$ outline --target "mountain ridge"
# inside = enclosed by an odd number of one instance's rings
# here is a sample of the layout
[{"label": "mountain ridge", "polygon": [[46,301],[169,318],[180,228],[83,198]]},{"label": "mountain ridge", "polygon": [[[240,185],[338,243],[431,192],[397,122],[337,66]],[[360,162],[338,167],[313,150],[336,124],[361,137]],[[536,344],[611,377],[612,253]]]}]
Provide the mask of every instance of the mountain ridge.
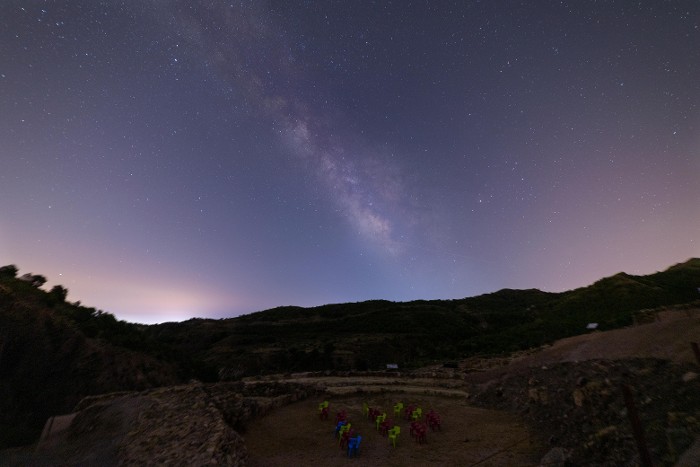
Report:
[{"label": "mountain ridge", "polygon": [[234,381],[248,375],[310,371],[381,370],[390,362],[403,369],[469,357],[503,355],[548,344],[558,339],[585,333],[587,323],[595,322],[602,331],[631,325],[652,309],[692,302],[700,298],[700,259],[694,258],[645,277],[619,273],[584,287],[560,293],[506,289],[465,299],[394,302],[383,300],[312,307],[280,307],[224,320],[192,319],[184,322],[143,325],[116,320],[111,314],[65,301],[66,289],[41,290],[41,276],[33,276],[31,281],[18,278],[16,266],[0,267],[0,448],[29,443],[37,437],[45,420],[51,415],[68,412],[82,397],[111,391],[138,390],[196,380],[207,382]]}]

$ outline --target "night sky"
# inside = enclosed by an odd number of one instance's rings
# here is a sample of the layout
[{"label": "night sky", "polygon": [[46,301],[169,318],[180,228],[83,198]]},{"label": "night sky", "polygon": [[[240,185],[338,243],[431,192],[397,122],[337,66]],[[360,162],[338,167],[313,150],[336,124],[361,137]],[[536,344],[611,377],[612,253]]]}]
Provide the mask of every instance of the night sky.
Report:
[{"label": "night sky", "polygon": [[307,306],[378,299],[397,300],[462,298],[507,288],[561,291],[583,286],[614,273],[649,274],[700,254],[700,1],[239,1],[4,1],[0,2],[0,262],[49,278],[46,289],[58,283],[69,289],[68,299],[115,314],[119,319],[148,323],[203,317],[228,317],[283,305]]}]

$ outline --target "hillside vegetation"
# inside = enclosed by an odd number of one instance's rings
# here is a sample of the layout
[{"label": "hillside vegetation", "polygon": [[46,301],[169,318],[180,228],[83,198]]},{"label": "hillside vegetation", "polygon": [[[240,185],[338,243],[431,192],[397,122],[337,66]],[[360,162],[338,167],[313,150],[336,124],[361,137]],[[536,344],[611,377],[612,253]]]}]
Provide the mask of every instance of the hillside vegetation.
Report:
[{"label": "hillside vegetation", "polygon": [[127,389],[138,389],[173,384],[181,379],[176,366],[158,358],[145,350],[143,336],[136,325],[118,321],[110,314],[64,302],[65,293],[45,292],[37,287],[42,283],[16,278],[12,267],[0,268],[0,448],[25,444],[35,441],[49,416],[69,412],[84,396]]},{"label": "hillside vegetation", "polygon": [[561,293],[548,293],[537,290],[503,290],[489,294],[457,300],[416,301],[403,303],[383,301],[328,305],[312,308],[283,307],[219,321],[195,319],[180,323],[168,323],[147,327],[143,332],[153,340],[185,350],[221,378],[229,379],[266,372],[318,370],[383,369],[387,363],[397,363],[402,368],[477,355],[492,356],[540,346],[562,338],[585,333],[588,323],[597,323],[600,331],[630,326],[642,310],[691,302],[700,298],[700,259],[692,259],[661,272],[646,276],[634,276],[622,273],[601,280],[587,287]]},{"label": "hillside vegetation", "polygon": [[603,330],[623,327],[647,316],[644,310],[693,302],[700,298],[700,259],[694,259],[646,277],[621,273],[582,288],[562,293],[548,293],[537,290],[507,290],[460,300],[417,301],[404,303],[381,301],[328,305],[312,308],[283,307],[225,320],[192,319],[185,322],[147,326],[119,321],[111,314],[65,301],[67,292],[61,285],[44,292],[45,277],[29,274],[19,277],[16,266],[0,267],[0,448],[30,443],[37,438],[45,420],[52,415],[69,412],[83,396],[122,390],[137,390],[195,379],[203,381],[235,380],[243,376],[265,373],[317,370],[381,370],[390,362],[405,368],[475,356],[496,356],[549,343],[558,339],[587,332],[586,325],[594,321]]}]

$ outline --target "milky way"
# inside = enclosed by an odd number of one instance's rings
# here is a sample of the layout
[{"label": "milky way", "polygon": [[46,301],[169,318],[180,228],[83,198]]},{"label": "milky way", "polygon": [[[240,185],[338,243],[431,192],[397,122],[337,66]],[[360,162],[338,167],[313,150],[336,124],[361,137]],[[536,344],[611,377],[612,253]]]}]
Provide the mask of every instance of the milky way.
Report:
[{"label": "milky way", "polygon": [[[296,56],[297,52],[290,41],[300,39],[289,37],[282,29],[283,18],[259,10],[259,4],[214,4],[205,9],[205,16],[200,9],[185,8],[158,12],[156,16],[166,20],[164,27],[173,26],[171,33],[185,42],[189,59],[201,66],[211,67],[215,79],[224,83],[233,91],[238,90],[253,111],[263,116],[283,143],[287,153],[299,158],[318,183],[326,196],[333,200],[340,216],[347,219],[352,229],[390,254],[400,253],[402,242],[398,237],[392,215],[402,210],[401,201],[404,196],[400,179],[392,175],[392,166],[376,159],[375,150],[361,149],[337,130],[341,116],[330,115],[315,108],[314,95],[306,98],[294,95],[294,91],[309,86],[315,87],[314,78]],[[337,109],[334,114],[343,113]]]},{"label": "milky way", "polygon": [[700,217],[700,6],[694,1],[648,4],[633,2],[293,2],[31,1],[0,4],[0,264],[16,264],[22,272],[40,273],[69,289],[69,297],[132,321],[153,322],[198,316],[225,317],[281,305],[312,305],[372,299],[405,300],[465,297],[509,287],[558,291],[582,286],[619,271],[644,275],[699,255]]}]

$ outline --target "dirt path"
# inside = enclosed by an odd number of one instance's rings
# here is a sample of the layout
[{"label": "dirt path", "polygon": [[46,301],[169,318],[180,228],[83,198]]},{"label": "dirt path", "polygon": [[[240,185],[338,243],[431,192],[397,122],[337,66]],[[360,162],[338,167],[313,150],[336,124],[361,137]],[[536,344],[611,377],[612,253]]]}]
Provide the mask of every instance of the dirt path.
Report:
[{"label": "dirt path", "polygon": [[[518,466],[537,465],[543,450],[535,445],[534,437],[517,418],[510,414],[470,407],[459,399],[430,396],[411,396],[409,401],[406,394],[385,393],[380,395],[329,397],[331,413],[330,420],[322,421],[317,417],[317,406],[321,400],[311,399],[281,408],[251,423],[244,434],[251,467],[302,465],[333,465],[341,460],[364,466],[438,465],[449,466]],[[425,412],[434,408],[441,416],[443,424],[441,431],[429,432],[426,444],[419,444],[409,435],[409,422],[402,417],[393,420],[402,430],[395,450],[386,438],[380,435],[372,422],[362,416],[362,403],[366,401],[370,405],[392,414],[392,407],[399,397],[405,403],[419,404]],[[340,449],[334,435],[334,414],[343,409],[347,410],[351,422],[363,438],[359,458],[348,459],[345,451]]]}]

